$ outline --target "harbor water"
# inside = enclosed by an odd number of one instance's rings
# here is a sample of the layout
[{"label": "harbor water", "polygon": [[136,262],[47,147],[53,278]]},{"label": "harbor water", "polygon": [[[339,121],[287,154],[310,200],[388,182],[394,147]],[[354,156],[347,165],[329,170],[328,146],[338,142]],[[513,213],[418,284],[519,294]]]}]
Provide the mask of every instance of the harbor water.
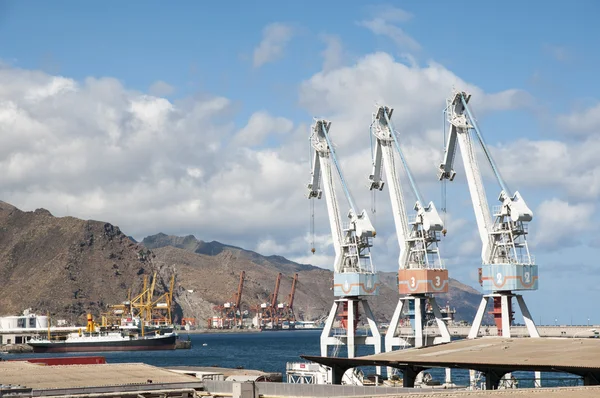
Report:
[{"label": "harbor water", "polygon": [[[286,363],[302,361],[299,355],[320,355],[319,339],[321,330],[304,330],[302,331],[265,331],[258,333],[223,333],[189,334],[192,344],[192,349],[157,351],[132,351],[89,353],[17,354],[2,354],[3,359],[33,358],[65,356],[84,356],[97,355],[106,357],[107,363],[144,363],[158,367],[181,366],[216,366],[220,367],[254,369],[269,372],[280,372],[285,377]],[[582,385],[580,378],[568,374],[542,373],[543,386],[559,386]],[[469,374],[467,370],[453,369],[452,374],[453,382],[458,385],[469,385]],[[519,380],[519,387],[533,387],[533,372],[516,372],[512,374]],[[443,382],[444,376],[444,369],[432,369],[428,371],[434,379]],[[372,354],[368,347],[358,347],[356,356]],[[363,368],[365,375],[375,372],[374,368]],[[188,339],[184,331],[179,336],[183,339]],[[337,355],[346,356],[342,348]]]}]

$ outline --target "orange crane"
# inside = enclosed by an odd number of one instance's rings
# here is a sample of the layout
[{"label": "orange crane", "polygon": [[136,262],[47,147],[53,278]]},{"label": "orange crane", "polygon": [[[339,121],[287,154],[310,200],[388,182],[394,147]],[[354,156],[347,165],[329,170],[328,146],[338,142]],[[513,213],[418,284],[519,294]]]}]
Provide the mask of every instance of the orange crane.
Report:
[{"label": "orange crane", "polygon": [[243,326],[241,308],[241,302],[243,286],[245,278],[245,271],[241,271],[237,292],[234,295],[232,300],[221,305],[214,306],[213,310],[220,312],[220,317],[213,317],[208,320],[208,328],[218,328],[229,329]]},{"label": "orange crane", "polygon": [[243,327],[241,307],[240,309],[242,293],[245,276],[245,271],[240,272],[240,277],[237,291],[234,295],[234,299],[230,302],[224,303],[222,313],[222,317],[227,328]]},{"label": "orange crane", "polygon": [[275,287],[273,293],[269,295],[268,302],[262,303],[258,311],[258,316],[259,326],[262,330],[270,324],[270,328],[274,329],[278,328],[278,323],[277,302],[282,274],[283,273],[279,273],[276,280]]},{"label": "orange crane", "polygon": [[291,290],[286,303],[282,303],[278,305],[278,319],[283,326],[283,322],[287,322],[288,327],[291,329],[295,328],[295,324],[296,318],[293,310],[293,306],[296,289],[296,287],[298,280],[298,274],[296,273],[293,278],[292,283]]}]

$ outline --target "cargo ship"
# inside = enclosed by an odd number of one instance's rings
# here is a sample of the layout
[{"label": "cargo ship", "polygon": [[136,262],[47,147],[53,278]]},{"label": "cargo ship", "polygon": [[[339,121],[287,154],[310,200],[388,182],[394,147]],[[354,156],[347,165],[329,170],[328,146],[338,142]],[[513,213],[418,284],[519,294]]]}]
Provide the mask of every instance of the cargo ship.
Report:
[{"label": "cargo ship", "polygon": [[173,333],[159,334],[155,334],[148,336],[142,336],[116,331],[114,332],[106,332],[86,333],[71,335],[62,340],[51,340],[47,338],[43,338],[31,339],[28,343],[33,349],[34,353],[80,352],[132,351],[151,350],[174,350],[176,346],[177,334]]},{"label": "cargo ship", "polygon": [[177,334],[166,328],[154,328],[150,333],[145,325],[135,330],[114,329],[96,325],[91,314],[87,315],[87,325],[84,332],[82,328],[76,333],[52,338],[49,327],[47,336],[41,336],[31,339],[27,342],[33,349],[34,353],[79,352],[133,351],[150,350],[172,350],[176,349]]}]

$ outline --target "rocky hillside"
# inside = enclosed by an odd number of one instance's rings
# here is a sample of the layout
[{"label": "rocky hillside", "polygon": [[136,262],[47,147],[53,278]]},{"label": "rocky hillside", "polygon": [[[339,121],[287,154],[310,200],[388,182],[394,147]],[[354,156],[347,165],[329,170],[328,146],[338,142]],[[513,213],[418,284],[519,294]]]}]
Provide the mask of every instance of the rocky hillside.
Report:
[{"label": "rocky hillside", "polygon": [[[280,290],[280,301],[285,301],[290,291],[293,274],[298,272],[299,278],[295,301],[296,314],[305,319],[315,319],[325,316],[329,310],[333,299],[331,288],[333,276],[330,271],[308,265],[295,263],[280,256],[263,256],[255,252],[217,242],[204,242],[192,236],[181,237],[158,234],[144,239],[141,243],[156,255],[155,261],[163,265],[177,269],[180,288],[177,293],[176,297],[185,314],[198,319],[205,319],[213,313],[212,307],[217,303],[221,303],[231,300],[237,288],[240,273],[243,269],[246,273],[242,304],[242,308],[250,308],[267,300],[269,293],[273,291],[277,273],[282,272],[284,276]],[[479,292],[455,280],[451,280],[449,293],[441,296],[438,300],[440,305],[445,305],[447,301],[457,310],[456,319],[472,320],[481,297]],[[379,320],[389,320],[397,303],[396,273],[380,273],[380,278],[384,284],[378,297],[372,298],[372,308]]]},{"label": "rocky hillside", "polygon": [[[242,303],[243,309],[249,309],[266,301],[274,286],[277,274],[283,274],[279,298],[280,303],[287,301],[293,275],[299,273],[295,305],[297,315],[302,319],[314,320],[326,316],[332,304],[332,275],[330,271],[309,265],[296,263],[279,256],[264,256],[257,253],[217,242],[203,242],[191,236],[178,237],[159,234],[145,238],[142,243],[137,243],[113,225],[105,222],[80,220],[72,217],[55,217],[42,208],[32,212],[24,212],[4,202],[0,202],[0,281],[3,293],[0,297],[0,315],[16,315],[28,307],[39,313],[50,313],[53,317],[82,322],[87,312],[97,315],[107,310],[108,305],[118,303],[126,299],[130,289],[135,294],[140,291],[143,276],[158,271],[157,294],[163,293],[173,272],[176,276],[175,318],[192,317],[202,321],[214,314],[213,306],[232,300],[242,270],[247,272]],[[440,299],[441,306],[448,300],[457,310],[457,319],[471,320],[480,299],[480,293],[452,279],[450,293]],[[396,273],[381,273],[381,295],[372,299],[372,307],[379,320],[388,320],[397,304]]]},{"label": "rocky hillside", "polygon": [[49,211],[41,209],[31,212],[24,212],[5,202],[0,202],[0,283],[2,290],[0,297],[0,315],[18,315],[27,307],[39,313],[49,313],[55,317],[81,321],[88,311],[98,316],[110,304],[117,304],[127,298],[128,289],[133,288],[134,293],[141,286],[143,275],[151,275],[156,268],[160,273],[157,290],[163,290],[169,277],[169,272],[154,265],[151,252],[130,240],[119,228],[108,223],[96,221],[86,221],[71,217],[55,218]]}]

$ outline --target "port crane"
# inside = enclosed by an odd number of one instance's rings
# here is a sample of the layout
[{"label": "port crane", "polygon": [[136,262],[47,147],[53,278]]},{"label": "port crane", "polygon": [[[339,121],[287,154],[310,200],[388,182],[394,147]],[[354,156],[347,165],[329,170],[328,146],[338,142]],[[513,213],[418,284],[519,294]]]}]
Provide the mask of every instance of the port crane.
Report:
[{"label": "port crane", "polygon": [[[335,254],[333,291],[335,299],[321,335],[320,344],[322,356],[327,356],[329,346],[346,345],[349,359],[355,357],[355,345],[369,345],[374,347],[375,353],[381,353],[381,338],[376,321],[366,298],[378,294],[379,283],[370,255],[375,230],[365,210],[359,213],[342,173],[341,166],[337,159],[329,133],[331,122],[323,119],[316,119],[311,129],[310,140],[313,151],[311,178],[308,188],[308,199],[321,199],[324,190]],[[334,185],[332,165],[335,169],[350,208],[348,214],[348,222],[343,224]],[[369,325],[371,336],[357,335],[356,328],[359,318],[358,306],[361,304]],[[332,330],[336,315],[341,306],[341,323],[347,334],[332,336]]]},{"label": "port crane", "polygon": [[242,327],[243,325],[242,319],[241,304],[242,294],[245,277],[245,271],[241,271],[237,290],[232,300],[223,304],[222,312],[222,316],[224,324],[227,328]]},{"label": "port crane", "polygon": [[[490,292],[483,297],[467,338],[477,338],[488,300],[493,299],[494,316],[499,335],[506,337],[511,335],[510,327],[512,319],[512,297],[516,298],[530,336],[539,337],[538,331],[522,296],[512,292],[538,290],[538,267],[529,251],[526,238],[528,223],[533,219],[533,214],[518,191],[511,193],[503,179],[486,145],[480,130],[468,104],[471,97],[468,93],[456,91],[447,101],[445,117],[449,125],[449,129],[443,162],[440,167],[438,176],[440,180],[453,180],[456,174],[453,168],[457,142],[460,148],[479,233],[482,243],[480,279],[484,290]],[[478,141],[501,189],[498,199],[501,204],[494,207],[491,218],[473,140]]]},{"label": "port crane", "polygon": [[261,304],[259,308],[257,308],[257,319],[259,328],[263,329],[270,324],[272,329],[278,328],[278,317],[277,304],[280,286],[282,275],[282,273],[278,273],[275,284],[275,288],[271,294],[269,294],[268,301]]},{"label": "port crane", "polygon": [[[441,335],[441,342],[450,342],[450,333],[435,299],[434,293],[444,293],[448,291],[448,272],[443,266],[438,248],[438,243],[444,226],[433,202],[425,203],[418,189],[400,145],[398,136],[391,119],[394,109],[378,105],[369,130],[375,139],[373,154],[373,170],[369,178],[371,190],[382,190],[385,184],[382,178],[382,168],[384,169],[389,186],[389,192],[398,242],[400,249],[398,277],[398,286],[400,297],[385,337],[385,351],[392,351],[394,347],[406,345],[406,340],[398,336],[398,327],[403,309],[409,314],[414,331],[413,347],[421,347],[428,344],[425,333],[427,301],[431,307]],[[413,207],[416,212],[416,216],[409,218],[396,164],[398,156],[410,183],[411,190],[416,202]]]},{"label": "port crane", "polygon": [[278,314],[277,317],[280,322],[288,322],[289,328],[295,328],[295,323],[296,319],[293,308],[297,282],[298,282],[298,274],[296,273],[293,278],[290,293],[287,298],[287,302],[278,304],[277,309]]}]

